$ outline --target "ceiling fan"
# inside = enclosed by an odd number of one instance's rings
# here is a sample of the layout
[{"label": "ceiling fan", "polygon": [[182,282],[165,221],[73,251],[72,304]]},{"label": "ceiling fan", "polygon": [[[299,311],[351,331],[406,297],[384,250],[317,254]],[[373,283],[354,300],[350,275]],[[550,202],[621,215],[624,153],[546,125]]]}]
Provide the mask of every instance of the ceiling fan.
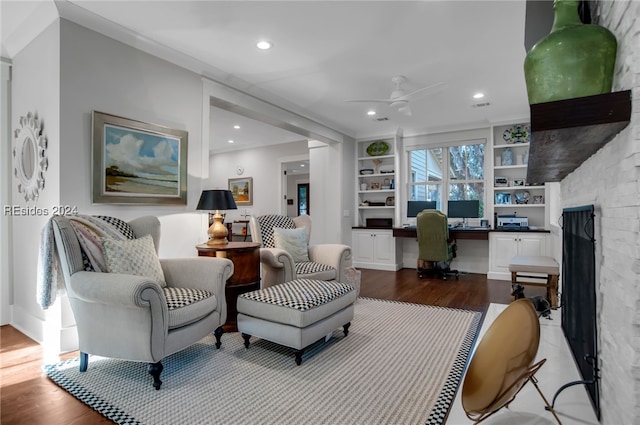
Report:
[{"label": "ceiling fan", "polygon": [[347,102],[372,102],[385,103],[393,108],[397,108],[398,112],[408,116],[412,116],[412,113],[409,105],[409,101],[413,101],[444,88],[445,84],[443,83],[439,83],[418,89],[407,94],[401,85],[407,82],[407,77],[401,75],[393,76],[391,80],[395,87],[388,99],[363,99],[347,100]]}]

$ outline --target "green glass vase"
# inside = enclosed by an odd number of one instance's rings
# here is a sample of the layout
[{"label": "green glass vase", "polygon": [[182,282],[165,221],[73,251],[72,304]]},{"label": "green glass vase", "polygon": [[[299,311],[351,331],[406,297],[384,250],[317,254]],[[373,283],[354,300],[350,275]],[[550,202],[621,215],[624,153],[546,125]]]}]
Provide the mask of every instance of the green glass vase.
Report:
[{"label": "green glass vase", "polygon": [[554,0],[554,22],[550,33],[533,46],[526,56],[524,64],[525,79],[530,104],[534,104],[606,93],[611,91],[617,47],[615,36],[607,29],[597,25],[581,23],[578,13],[578,1],[570,0]]}]

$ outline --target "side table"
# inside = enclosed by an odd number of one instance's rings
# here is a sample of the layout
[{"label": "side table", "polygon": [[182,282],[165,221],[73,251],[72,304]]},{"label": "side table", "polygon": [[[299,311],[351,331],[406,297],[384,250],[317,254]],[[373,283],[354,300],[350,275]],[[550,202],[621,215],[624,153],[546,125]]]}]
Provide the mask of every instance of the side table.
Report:
[{"label": "side table", "polygon": [[225,295],[227,306],[227,320],[223,326],[224,332],[233,332],[237,331],[237,298],[240,294],[260,289],[260,244],[252,242],[230,242],[226,245],[214,246],[203,244],[196,245],[198,256],[205,256],[223,258],[227,258],[233,262],[234,266],[234,274],[228,279],[225,290]]}]

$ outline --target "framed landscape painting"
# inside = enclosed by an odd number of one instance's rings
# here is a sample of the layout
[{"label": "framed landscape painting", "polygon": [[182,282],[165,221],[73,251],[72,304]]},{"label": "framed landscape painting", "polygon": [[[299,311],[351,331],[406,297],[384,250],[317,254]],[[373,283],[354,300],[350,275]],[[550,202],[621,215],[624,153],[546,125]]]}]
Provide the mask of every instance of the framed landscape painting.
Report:
[{"label": "framed landscape painting", "polygon": [[174,129],[94,111],[92,115],[93,141],[92,146],[92,198],[94,203],[127,204],[187,205],[187,155],[188,135],[186,131]]},{"label": "framed landscape painting", "polygon": [[239,178],[229,179],[228,182],[229,189],[232,193],[235,202],[237,206],[248,206],[253,205],[253,180],[250,176],[245,178]]}]

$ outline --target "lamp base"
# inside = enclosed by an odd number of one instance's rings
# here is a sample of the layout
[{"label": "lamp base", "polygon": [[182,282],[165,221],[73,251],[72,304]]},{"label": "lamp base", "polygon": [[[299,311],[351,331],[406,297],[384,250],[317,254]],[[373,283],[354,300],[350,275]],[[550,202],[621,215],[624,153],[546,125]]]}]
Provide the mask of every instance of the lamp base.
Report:
[{"label": "lamp base", "polygon": [[227,238],[228,232],[227,228],[223,225],[223,217],[218,210],[216,211],[213,217],[213,223],[208,230],[209,239],[207,245],[219,246],[228,244],[228,240]]},{"label": "lamp base", "polygon": [[210,239],[207,241],[207,245],[214,246],[221,246],[226,245],[229,243],[227,238],[226,237],[222,239],[214,238]]}]

